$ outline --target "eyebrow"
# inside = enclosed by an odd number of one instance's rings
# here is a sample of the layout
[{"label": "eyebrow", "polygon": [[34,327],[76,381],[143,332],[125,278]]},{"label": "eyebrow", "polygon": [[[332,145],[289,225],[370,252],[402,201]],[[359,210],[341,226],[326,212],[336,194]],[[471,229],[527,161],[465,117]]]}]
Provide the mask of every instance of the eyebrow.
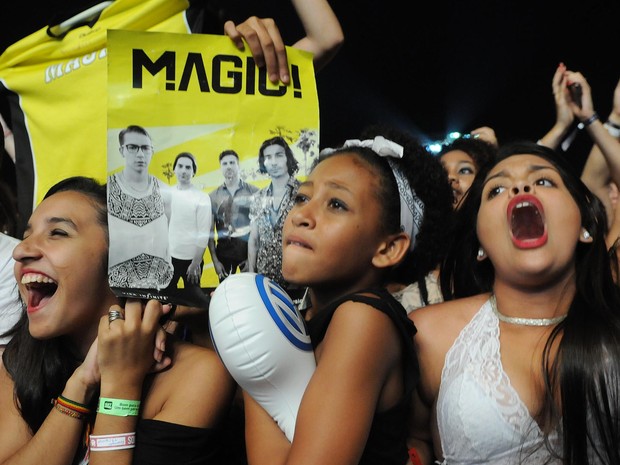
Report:
[{"label": "eyebrow", "polygon": [[50,217],[47,221],[48,224],[58,224],[60,223],[65,224],[69,226],[74,230],[78,230],[77,226],[72,220],[68,218],[58,217]]},{"label": "eyebrow", "polygon": [[[542,165],[529,165],[528,169],[531,172],[535,172],[547,169],[551,170],[559,174],[559,172],[556,168],[552,166]],[[483,186],[484,186],[493,179],[503,177],[509,177],[505,170],[503,170],[490,177],[484,181]]]},{"label": "eyebrow", "polygon": [[[327,181],[325,184],[330,188],[350,193],[353,193],[350,189],[343,185],[333,181]],[[313,181],[305,181],[300,184],[300,187],[313,187],[314,183]]]},{"label": "eyebrow", "polygon": [[[66,224],[72,228],[73,229],[77,231],[78,229],[77,225],[70,219],[69,218],[57,217],[51,217],[46,220],[47,225],[48,224],[60,224],[58,223]],[[28,223],[25,228],[24,230],[24,234],[32,230],[32,224]]]}]

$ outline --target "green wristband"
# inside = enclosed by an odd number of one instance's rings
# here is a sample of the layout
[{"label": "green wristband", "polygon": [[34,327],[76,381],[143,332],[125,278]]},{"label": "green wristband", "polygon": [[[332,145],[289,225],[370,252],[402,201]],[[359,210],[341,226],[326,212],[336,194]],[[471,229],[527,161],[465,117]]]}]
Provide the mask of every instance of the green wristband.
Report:
[{"label": "green wristband", "polygon": [[99,404],[97,412],[108,415],[121,416],[139,416],[140,400],[130,400],[100,397]]}]

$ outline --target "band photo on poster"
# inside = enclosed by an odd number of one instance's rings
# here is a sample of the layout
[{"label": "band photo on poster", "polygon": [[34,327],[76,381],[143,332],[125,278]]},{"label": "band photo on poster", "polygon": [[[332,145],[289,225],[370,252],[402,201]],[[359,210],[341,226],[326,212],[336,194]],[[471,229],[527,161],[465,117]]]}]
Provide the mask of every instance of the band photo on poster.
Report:
[{"label": "band photo on poster", "polygon": [[173,41],[170,33],[109,31],[108,81],[107,178],[109,233],[110,240],[108,270],[109,284],[117,295],[199,307],[207,306],[210,292],[229,275],[247,271],[263,274],[291,292],[295,291],[281,277],[281,231],[284,219],[293,204],[297,190],[319,152],[319,111],[311,54],[290,49],[289,59],[294,83],[289,86],[272,84],[252,60],[248,52],[239,51],[224,37],[204,35],[174,35]]}]

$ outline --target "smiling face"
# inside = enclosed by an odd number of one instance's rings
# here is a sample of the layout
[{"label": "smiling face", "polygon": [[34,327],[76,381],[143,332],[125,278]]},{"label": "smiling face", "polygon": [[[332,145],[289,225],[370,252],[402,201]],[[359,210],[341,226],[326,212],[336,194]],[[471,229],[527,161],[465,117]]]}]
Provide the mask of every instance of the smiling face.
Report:
[{"label": "smiling face", "polygon": [[489,173],[484,184],[477,220],[477,234],[482,247],[493,264],[496,279],[516,280],[522,284],[543,285],[547,282],[571,275],[574,271],[575,248],[581,237],[581,216],[578,206],[565,185],[559,172],[550,162],[537,155],[512,155],[496,165]]},{"label": "smiling face", "polygon": [[79,344],[90,345],[95,336],[99,319],[116,300],[107,283],[106,258],[108,251],[106,231],[99,220],[98,212],[90,198],[83,194],[71,190],[57,193],[42,201],[33,213],[27,226],[23,241],[15,248],[13,256],[16,261],[14,271],[21,295],[27,306],[30,333],[37,339],[47,339],[69,334]]},{"label": "smiling face", "polygon": [[461,150],[454,150],[445,153],[441,156],[440,161],[447,173],[450,184],[453,191],[454,201],[454,208],[457,209],[460,202],[464,195],[470,187],[477,172],[477,168],[472,158],[465,152]]},{"label": "smiling face", "polygon": [[378,177],[371,167],[354,154],[348,153],[331,157],[319,163],[299,189],[295,204],[287,217],[283,230],[283,274],[286,280],[293,283],[315,287],[330,285],[346,290],[354,287],[372,274],[372,259],[380,242],[386,234],[380,223],[381,209],[376,194],[378,187]]},{"label": "smiling face", "polygon": [[263,163],[268,175],[273,179],[280,178],[284,176],[288,176],[287,157],[285,149],[281,145],[275,144],[267,147],[263,150]]}]

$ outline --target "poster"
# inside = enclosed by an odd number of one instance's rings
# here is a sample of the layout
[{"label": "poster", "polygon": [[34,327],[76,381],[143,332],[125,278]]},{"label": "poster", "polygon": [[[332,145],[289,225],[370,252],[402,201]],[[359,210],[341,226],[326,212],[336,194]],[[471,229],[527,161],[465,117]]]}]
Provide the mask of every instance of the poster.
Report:
[{"label": "poster", "polygon": [[216,286],[228,274],[242,271],[246,265],[250,223],[249,212],[258,192],[272,184],[269,174],[259,168],[259,150],[264,141],[282,137],[296,162],[295,179],[303,180],[319,152],[319,109],[311,54],[287,48],[292,83],[288,86],[270,84],[264,71],[257,68],[249,51],[239,51],[226,36],[110,30],[108,34],[108,95],[107,150],[108,212],[110,237],[109,284],[118,295],[162,300],[187,305],[200,305],[205,293]]}]

